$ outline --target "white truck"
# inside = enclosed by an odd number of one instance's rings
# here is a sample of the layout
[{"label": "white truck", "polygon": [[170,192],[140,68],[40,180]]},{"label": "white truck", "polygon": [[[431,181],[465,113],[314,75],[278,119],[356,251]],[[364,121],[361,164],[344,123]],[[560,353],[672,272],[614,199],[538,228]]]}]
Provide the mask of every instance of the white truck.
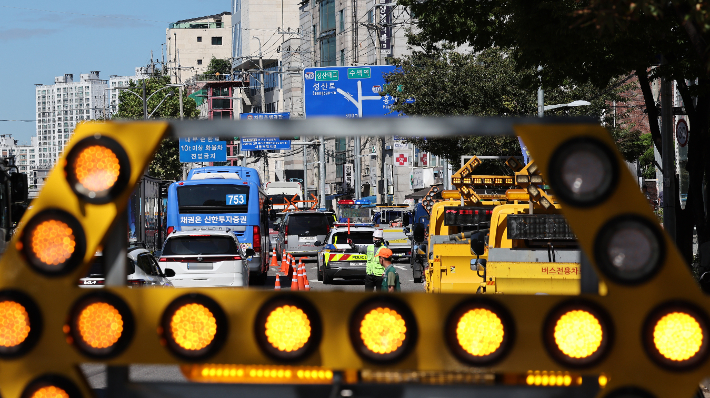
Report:
[{"label": "white truck", "polygon": [[[267,182],[264,188],[268,197],[271,199],[273,209],[277,211],[294,210],[294,206],[289,206],[289,203],[295,200],[300,201],[302,196],[303,190],[301,183],[297,182]],[[306,204],[300,203],[296,205],[300,209],[306,206],[304,205]]]}]

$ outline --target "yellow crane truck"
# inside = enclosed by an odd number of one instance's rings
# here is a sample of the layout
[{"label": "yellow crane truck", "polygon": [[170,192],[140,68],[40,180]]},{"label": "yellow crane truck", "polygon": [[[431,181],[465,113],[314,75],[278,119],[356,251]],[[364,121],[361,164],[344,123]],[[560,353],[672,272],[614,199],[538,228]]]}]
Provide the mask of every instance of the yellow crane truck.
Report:
[{"label": "yellow crane truck", "polygon": [[431,293],[450,292],[475,292],[481,294],[551,294],[574,295],[580,293],[580,251],[575,238],[552,195],[545,192],[543,179],[533,161],[524,166],[512,157],[506,162],[515,174],[508,176],[482,176],[474,174],[474,170],[482,161],[475,156],[451,178],[456,191],[442,191],[442,201],[431,203],[427,245],[418,252],[426,257],[428,265],[426,272],[426,290]]}]

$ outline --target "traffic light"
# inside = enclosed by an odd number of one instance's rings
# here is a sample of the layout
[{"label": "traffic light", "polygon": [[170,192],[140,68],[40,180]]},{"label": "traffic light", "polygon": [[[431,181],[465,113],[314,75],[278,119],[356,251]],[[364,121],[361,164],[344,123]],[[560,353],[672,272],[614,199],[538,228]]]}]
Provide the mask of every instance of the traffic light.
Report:
[{"label": "traffic light", "polygon": [[[449,294],[334,292],[284,293],[251,289],[134,289],[113,286],[90,292],[78,288],[76,283],[94,254],[107,235],[163,136],[170,130],[176,137],[181,135],[181,123],[90,123],[80,125],[42,192],[25,215],[0,264],[0,391],[2,398],[41,396],[91,396],[76,364],[96,362],[118,366],[132,364],[180,364],[184,375],[194,381],[260,383],[331,384],[342,375],[348,382],[405,380],[413,374],[423,380],[428,373],[442,376],[432,382],[483,381],[482,373],[504,375],[504,381],[530,386],[579,387],[584,375],[595,375],[603,397],[690,397],[708,371],[708,300],[695,285],[673,243],[663,232],[605,129],[594,124],[527,123],[507,118],[486,124],[486,119],[468,119],[455,134],[505,130],[506,124],[522,137],[539,169],[526,171],[530,179],[544,176],[549,181],[578,242],[609,289],[605,296],[537,296]],[[384,120],[372,125],[382,129],[367,134],[389,134],[401,121]],[[199,132],[212,136],[224,134],[223,125],[204,124]],[[194,135],[194,124],[183,131]],[[436,119],[417,123],[442,123]]]}]

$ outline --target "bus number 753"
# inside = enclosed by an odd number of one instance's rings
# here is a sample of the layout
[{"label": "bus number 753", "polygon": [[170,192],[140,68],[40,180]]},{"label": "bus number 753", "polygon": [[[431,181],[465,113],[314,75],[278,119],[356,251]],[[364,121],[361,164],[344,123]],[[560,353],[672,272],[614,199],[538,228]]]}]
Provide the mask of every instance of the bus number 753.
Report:
[{"label": "bus number 753", "polygon": [[226,199],[227,205],[242,205],[246,203],[246,195],[242,194],[228,194],[227,196],[226,194]]}]

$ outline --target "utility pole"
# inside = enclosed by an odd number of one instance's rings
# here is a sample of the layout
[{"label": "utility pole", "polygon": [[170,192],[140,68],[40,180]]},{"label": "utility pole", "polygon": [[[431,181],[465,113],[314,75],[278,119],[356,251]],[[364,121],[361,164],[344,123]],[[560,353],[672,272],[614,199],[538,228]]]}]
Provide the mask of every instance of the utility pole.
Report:
[{"label": "utility pole", "polygon": [[180,115],[180,119],[183,120],[184,118],[183,96],[183,85],[180,85],[179,88],[179,99]]},{"label": "utility pole", "polygon": [[300,137],[304,141],[303,150],[303,171],[304,175],[303,180],[303,200],[308,200],[308,169],[307,165],[308,155],[308,147],[306,137]]},{"label": "utility pole", "polygon": [[353,167],[354,179],[355,199],[361,199],[361,160],[360,156],[361,152],[360,141],[360,136],[354,136],[354,162]]},{"label": "utility pole", "polygon": [[675,182],[675,149],[673,139],[673,124],[672,81],[664,77],[661,81],[661,103],[662,107],[661,111],[662,143],[663,181],[663,225],[666,232],[670,235],[671,239],[675,242],[676,238],[676,230],[675,197],[676,193]]},{"label": "utility pole", "polygon": [[386,204],[387,192],[387,183],[385,165],[385,138],[381,136],[380,141],[380,150],[378,162],[379,162],[378,167],[380,171],[382,178],[381,180],[383,184],[382,190],[381,201],[382,204]]},{"label": "utility pole", "polygon": [[[544,117],[544,94],[542,86],[541,78],[541,74],[539,78],[540,80],[540,85],[538,89],[537,96],[538,94],[538,117]],[[542,70],[542,66],[538,66],[537,70],[539,74]]]},{"label": "utility pole", "polygon": [[143,110],[144,120],[148,119],[147,107],[146,90],[146,82],[145,84],[146,79],[142,79],[142,90],[143,106]]},{"label": "utility pole", "polygon": [[263,58],[261,42],[259,38],[255,36],[252,37],[259,41],[259,66],[261,78],[260,86],[261,106],[261,112],[264,113],[266,112],[265,107],[265,88],[264,90],[265,77],[263,69]]},{"label": "utility pole", "polygon": [[352,64],[357,66],[358,60],[358,56],[359,56],[357,47],[358,43],[358,34],[357,11],[357,0],[352,0],[352,48],[353,57]]},{"label": "utility pole", "polygon": [[325,137],[320,135],[320,151],[319,155],[320,167],[320,179],[319,188],[321,200],[321,206],[325,206],[326,199],[325,190]]}]

